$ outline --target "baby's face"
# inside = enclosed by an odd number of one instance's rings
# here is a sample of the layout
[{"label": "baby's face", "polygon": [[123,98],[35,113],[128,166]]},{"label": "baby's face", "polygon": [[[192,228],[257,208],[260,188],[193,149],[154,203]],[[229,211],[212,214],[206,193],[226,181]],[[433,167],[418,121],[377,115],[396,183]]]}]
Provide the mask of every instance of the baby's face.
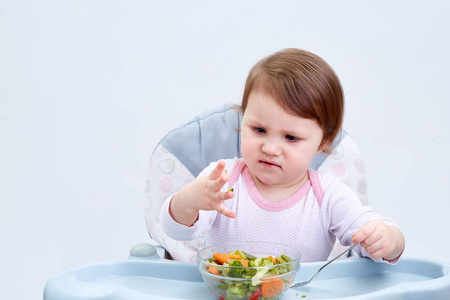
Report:
[{"label": "baby's face", "polygon": [[307,171],[315,154],[320,152],[319,148],[323,137],[323,132],[316,121],[299,117],[288,113],[274,100],[266,94],[256,91],[250,94],[245,112],[243,116],[241,128],[241,149],[242,155],[257,184],[272,185],[291,187],[300,184],[307,175]]}]

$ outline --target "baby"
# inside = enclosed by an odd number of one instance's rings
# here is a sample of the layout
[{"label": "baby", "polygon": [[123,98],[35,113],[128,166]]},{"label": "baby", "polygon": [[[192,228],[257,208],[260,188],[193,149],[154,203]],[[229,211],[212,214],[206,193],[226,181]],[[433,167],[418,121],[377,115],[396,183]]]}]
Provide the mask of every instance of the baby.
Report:
[{"label": "baby", "polygon": [[205,235],[205,246],[227,241],[263,241],[290,245],[302,251],[302,262],[327,260],[337,237],[343,245],[359,244],[355,249],[359,255],[369,257],[377,261],[397,262],[403,251],[405,242],[402,232],[391,219],[380,216],[369,207],[361,205],[358,197],[347,185],[328,175],[309,169],[313,157],[320,152],[330,152],[329,147],[341,130],[344,107],[343,93],[340,81],[330,66],[317,55],[298,49],[286,49],[262,59],[251,70],[248,76],[240,109],[242,114],[241,133],[241,146],[242,158],[228,159],[213,163],[199,174],[197,178],[183,187],[165,203],[160,212],[161,224],[167,235],[178,240],[191,240]]}]

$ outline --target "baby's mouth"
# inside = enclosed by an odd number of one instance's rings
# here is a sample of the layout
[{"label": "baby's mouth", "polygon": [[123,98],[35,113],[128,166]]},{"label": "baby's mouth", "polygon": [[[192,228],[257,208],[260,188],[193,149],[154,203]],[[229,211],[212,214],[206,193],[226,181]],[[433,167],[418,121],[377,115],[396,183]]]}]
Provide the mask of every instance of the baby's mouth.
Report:
[{"label": "baby's mouth", "polygon": [[279,165],[274,162],[262,160],[258,161],[265,167],[270,168],[275,168],[273,167],[280,168],[281,168],[280,165]]}]

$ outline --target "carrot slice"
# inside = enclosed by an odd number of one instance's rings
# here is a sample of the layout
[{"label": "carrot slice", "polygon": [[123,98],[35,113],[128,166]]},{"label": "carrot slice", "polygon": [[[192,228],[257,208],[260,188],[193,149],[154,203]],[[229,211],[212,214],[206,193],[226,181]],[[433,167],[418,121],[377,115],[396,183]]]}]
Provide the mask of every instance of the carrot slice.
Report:
[{"label": "carrot slice", "polygon": [[260,285],[262,294],[264,298],[271,298],[277,295],[281,292],[283,288],[283,284],[282,280],[277,279],[274,279],[270,280],[262,281]]},{"label": "carrot slice", "polygon": [[214,253],[213,258],[217,261],[222,264],[224,263],[228,263],[230,259],[236,259],[238,260],[242,258],[238,255],[232,254],[230,254]]},{"label": "carrot slice", "polygon": [[241,259],[238,260],[242,263],[243,267],[248,267],[249,265],[249,260]]},{"label": "carrot slice", "polygon": [[213,274],[215,275],[219,275],[218,269],[214,267],[212,267],[212,266],[208,268],[208,271]]},{"label": "carrot slice", "polygon": [[277,261],[276,258],[271,257],[273,256],[268,256],[268,258],[269,258],[275,263],[279,262]]}]

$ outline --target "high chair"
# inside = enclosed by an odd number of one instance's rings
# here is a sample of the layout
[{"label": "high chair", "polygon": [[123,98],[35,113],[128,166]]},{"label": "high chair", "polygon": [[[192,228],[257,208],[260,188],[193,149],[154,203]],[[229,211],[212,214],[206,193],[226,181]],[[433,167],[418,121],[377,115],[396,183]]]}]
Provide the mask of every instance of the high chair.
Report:
[{"label": "high chair", "polygon": [[[188,182],[194,179],[203,168],[211,162],[240,155],[239,134],[240,115],[227,105],[218,109],[206,112],[168,133],[160,142],[154,151],[150,160],[145,202],[145,214],[147,227],[155,247],[148,243],[138,244],[131,249],[128,259],[117,261],[95,263],[60,272],[48,280],[44,288],[43,300],[135,300],[216,299],[207,286],[194,263],[196,251],[203,247],[202,239],[184,242],[173,240],[166,236],[160,226],[158,217],[161,203]],[[335,262],[329,266],[312,282],[301,290],[289,289],[282,299],[295,299],[302,298],[350,300],[355,299],[379,300],[390,299],[450,299],[450,264],[422,259],[405,258],[401,259],[397,265],[377,263],[369,259],[343,259]],[[322,172],[328,172],[346,182],[359,196],[363,204],[367,204],[367,189],[363,163],[357,148],[348,134],[343,131],[333,144],[334,150],[331,155],[317,154],[311,167]],[[301,263],[301,271],[295,276],[295,282],[304,281],[312,277],[324,262]],[[166,251],[173,260],[163,258]],[[336,242],[334,253],[341,250]]]},{"label": "high chair", "polygon": [[[212,162],[228,158],[240,157],[240,125],[241,117],[240,113],[229,105],[225,105],[216,109],[204,112],[189,121],[167,133],[157,145],[151,157],[148,167],[148,177],[146,186],[145,207],[145,220],[150,237],[166,250],[166,255],[177,261],[190,262],[196,262],[196,253],[203,245],[203,238],[190,241],[176,241],[167,236],[162,229],[159,222],[159,212],[162,205],[167,198],[176,192],[184,185],[191,181],[207,166]],[[332,154],[319,153],[314,157],[311,168],[325,173],[329,173],[343,181],[355,191],[363,204],[367,206],[367,183],[363,160],[355,143],[346,132],[342,131],[332,143]],[[330,256],[342,251],[344,248],[337,242]]]}]

